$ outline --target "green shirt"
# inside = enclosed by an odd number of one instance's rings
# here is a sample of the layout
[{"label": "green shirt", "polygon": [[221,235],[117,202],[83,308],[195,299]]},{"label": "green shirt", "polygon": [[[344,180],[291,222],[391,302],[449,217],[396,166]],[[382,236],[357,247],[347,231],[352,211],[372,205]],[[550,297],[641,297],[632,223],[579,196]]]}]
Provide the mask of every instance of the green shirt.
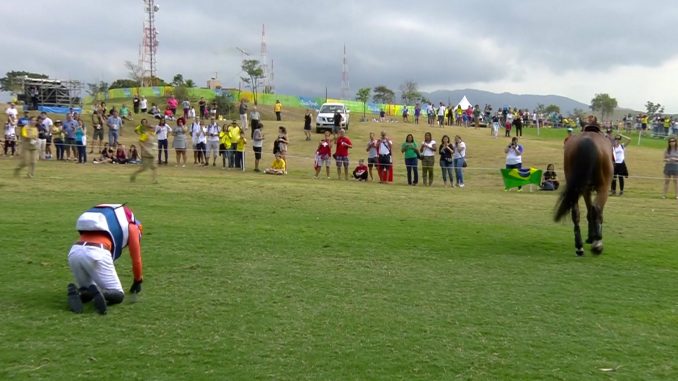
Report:
[{"label": "green shirt", "polygon": [[418,157],[417,152],[417,146],[416,142],[404,142],[401,147],[402,152],[403,151],[405,160],[406,159],[416,158]]}]

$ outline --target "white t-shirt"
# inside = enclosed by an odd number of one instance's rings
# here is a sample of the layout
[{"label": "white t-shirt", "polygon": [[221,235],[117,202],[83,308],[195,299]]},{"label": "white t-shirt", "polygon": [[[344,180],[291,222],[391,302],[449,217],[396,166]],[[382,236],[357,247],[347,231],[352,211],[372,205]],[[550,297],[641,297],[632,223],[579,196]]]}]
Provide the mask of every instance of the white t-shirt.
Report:
[{"label": "white t-shirt", "polygon": [[255,129],[253,132],[253,147],[263,147],[263,139],[262,134],[260,129]]},{"label": "white t-shirt", "polygon": [[509,148],[509,149],[506,156],[506,164],[509,165],[521,164],[522,162],[522,152],[523,150],[521,145],[518,145],[517,149]]},{"label": "white t-shirt", "polygon": [[463,141],[456,145],[455,146],[453,155],[453,159],[457,159],[466,157],[465,156],[466,150],[466,146],[464,142]]},{"label": "white t-shirt", "polygon": [[620,164],[624,162],[625,158],[624,146],[620,144],[615,147],[613,147],[613,150],[614,160],[616,164]]},{"label": "white t-shirt", "polygon": [[140,101],[140,109],[147,109],[147,100],[144,98],[143,97]]},{"label": "white t-shirt", "polygon": [[18,115],[18,111],[15,107],[13,108],[7,108],[6,113],[7,117],[13,117],[16,121],[16,119]]},{"label": "white t-shirt", "polygon": [[171,131],[173,129],[166,124],[162,126],[159,126],[161,125],[156,126],[155,130],[157,138],[157,140],[166,140],[168,139],[168,135]]},{"label": "white t-shirt", "polygon": [[53,125],[53,121],[48,117],[45,117],[42,122],[43,127],[48,131],[50,131]]},{"label": "white t-shirt", "polygon": [[378,155],[376,145],[378,142],[377,140],[373,140],[368,143],[369,150],[368,151],[368,158],[376,158]]},{"label": "white t-shirt", "polygon": [[214,125],[209,125],[207,128],[207,140],[211,142],[218,142],[219,140],[219,126],[216,124],[212,124]]},{"label": "white t-shirt", "polygon": [[445,106],[441,105],[438,110],[438,114],[436,115],[441,116],[445,116],[445,110],[446,110]]},{"label": "white t-shirt", "polygon": [[435,156],[435,151],[434,147],[436,143],[435,140],[432,140],[427,143],[428,142],[422,142],[423,151],[422,152],[422,156],[428,157]]},{"label": "white t-shirt", "polygon": [[5,133],[5,137],[16,137],[16,125],[11,123],[7,123],[5,126],[4,133]]}]

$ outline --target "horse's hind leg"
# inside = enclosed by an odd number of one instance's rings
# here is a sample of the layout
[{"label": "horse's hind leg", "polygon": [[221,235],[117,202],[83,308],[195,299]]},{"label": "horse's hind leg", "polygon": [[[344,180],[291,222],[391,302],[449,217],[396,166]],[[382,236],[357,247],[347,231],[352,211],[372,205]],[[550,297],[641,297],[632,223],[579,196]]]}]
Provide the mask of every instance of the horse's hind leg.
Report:
[{"label": "horse's hind leg", "polygon": [[575,203],[571,211],[572,219],[574,226],[575,243],[576,253],[577,256],[581,256],[584,254],[583,243],[580,228],[580,215],[578,203]]}]

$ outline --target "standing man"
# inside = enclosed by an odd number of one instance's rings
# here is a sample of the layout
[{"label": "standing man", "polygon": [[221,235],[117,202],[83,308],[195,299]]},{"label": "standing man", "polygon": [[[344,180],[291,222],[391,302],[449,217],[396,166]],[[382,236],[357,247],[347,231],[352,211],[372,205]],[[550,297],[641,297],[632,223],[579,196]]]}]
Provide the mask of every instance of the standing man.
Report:
[{"label": "standing man", "polygon": [[342,120],[343,120],[342,114],[340,113],[339,109],[337,109],[334,114],[333,119],[333,132],[335,139],[337,138],[337,134],[339,133]]},{"label": "standing man", "polygon": [[138,114],[139,114],[140,108],[140,99],[138,94],[136,94],[133,99],[133,111],[135,115]]},{"label": "standing man", "polygon": [[274,111],[276,115],[276,119],[277,121],[281,121],[282,104],[281,104],[280,100],[276,100],[274,107]]},{"label": "standing man", "polygon": [[80,235],[79,240],[73,244],[68,255],[68,262],[76,283],[70,283],[67,288],[68,305],[70,310],[75,313],[83,313],[83,304],[92,301],[97,312],[102,315],[107,313],[107,306],[121,303],[124,298],[124,293],[113,262],[120,257],[123,249],[129,247],[134,280],[129,293],[136,294],[141,291],[141,285],[143,281],[141,251],[142,224],[135,217],[131,209],[123,204],[100,204],[86,211],[79,217],[76,223],[76,228]]},{"label": "standing man", "polygon": [[40,122],[38,126],[39,152],[40,152],[39,157],[40,160],[44,160],[48,158],[46,153],[50,151],[48,146],[48,142],[51,132],[53,125],[53,121],[49,118],[45,112],[40,113]]},{"label": "standing man", "polygon": [[199,110],[200,118],[205,118],[206,112],[207,103],[204,97],[201,97],[198,103],[199,103]]},{"label": "standing man", "polygon": [[[253,111],[250,113],[251,125],[252,130],[254,130],[260,121],[260,114],[258,111],[256,106],[253,106]],[[247,124],[243,125],[243,129],[246,129]]]},{"label": "standing man", "polygon": [[262,156],[262,151],[264,136],[263,131],[262,133],[263,128],[263,124],[259,123],[253,131],[253,135],[252,137],[253,145],[252,143],[255,159],[255,165],[254,172],[260,172],[259,165],[260,160]]},{"label": "standing man", "polygon": [[437,111],[438,123],[441,128],[444,127],[445,119],[446,109],[443,103],[444,102],[439,102],[439,107]]},{"label": "standing man", "polygon": [[352,148],[352,143],[350,139],[345,135],[345,129],[341,128],[339,131],[339,135],[336,141],[335,158],[337,169],[338,179],[341,179],[341,168],[343,165],[344,169],[345,180],[348,180],[349,154],[349,149]]},{"label": "standing man", "polygon": [[247,103],[246,105],[245,99],[241,99],[240,102],[239,108],[239,112],[241,124],[243,126],[247,126]]},{"label": "standing man", "polygon": [[[168,137],[172,130],[166,123],[166,119],[161,118],[158,124],[155,128],[155,133],[157,137],[158,145],[158,165],[168,165]],[[163,151],[165,158],[163,163],[162,157]]]},{"label": "standing man", "polygon": [[97,145],[97,153],[101,152],[101,148],[104,135],[103,130],[104,122],[104,118],[100,110],[94,110],[92,117],[93,134],[92,147],[90,153],[94,153],[94,143],[98,144]]},{"label": "standing man", "polygon": [[10,102],[8,107],[5,112],[8,119],[8,120],[12,120],[16,123],[18,116],[18,111],[14,102]]},{"label": "standing man", "polygon": [[21,135],[21,160],[19,164],[15,169],[14,176],[18,177],[22,169],[28,167],[28,171],[27,176],[30,178],[34,177],[35,173],[35,168],[37,160],[38,150],[38,130],[36,126],[36,121],[35,117],[30,117],[27,125],[26,125],[21,128],[20,137]]},{"label": "standing man", "polygon": [[516,138],[518,136],[522,137],[522,127],[523,129],[522,117],[519,115],[517,115],[513,121],[512,124],[515,128],[515,134]]},{"label": "standing man", "polygon": [[73,119],[72,114],[67,114],[66,119],[63,123],[62,130],[64,134],[65,138],[65,144],[64,149],[66,153],[66,160],[69,160],[72,153],[75,159],[77,157],[76,148],[76,144],[75,133],[79,126],[79,123]]},{"label": "standing man", "polygon": [[109,128],[109,146],[118,145],[118,139],[121,135],[122,119],[118,115],[118,111],[114,109],[111,113],[107,120],[107,125]]},{"label": "standing man", "polygon": [[[243,138],[242,137],[242,130],[237,124],[234,119],[233,120],[227,131],[229,138],[230,143],[230,147],[226,147],[228,151],[229,161],[229,168],[242,168],[242,160],[238,161],[238,146]],[[257,126],[259,124],[257,121]]]},{"label": "standing man", "polygon": [[210,123],[207,127],[207,149],[205,161],[205,166],[209,166],[209,161],[210,155],[213,155],[213,166],[216,166],[216,161],[219,154],[219,131],[220,133],[219,127],[214,118],[210,118]]}]

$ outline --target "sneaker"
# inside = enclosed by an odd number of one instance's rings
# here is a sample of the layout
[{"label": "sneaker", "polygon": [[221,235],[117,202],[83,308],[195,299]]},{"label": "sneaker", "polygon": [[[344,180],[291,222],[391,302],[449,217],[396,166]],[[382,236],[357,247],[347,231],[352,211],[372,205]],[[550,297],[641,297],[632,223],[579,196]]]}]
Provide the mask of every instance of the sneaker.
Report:
[{"label": "sneaker", "polygon": [[459,189],[460,188],[464,188],[464,184],[458,184]]},{"label": "sneaker", "polygon": [[73,312],[79,314],[83,312],[83,305],[77,288],[75,284],[71,283],[67,287],[67,297],[69,309]]},{"label": "sneaker", "polygon": [[105,300],[101,292],[97,289],[95,285],[91,285],[89,288],[89,292],[92,294],[94,307],[99,314],[104,315],[107,313],[107,305]]},{"label": "sneaker", "polygon": [[625,193],[622,191],[621,191],[619,192],[619,196],[621,196]]}]

